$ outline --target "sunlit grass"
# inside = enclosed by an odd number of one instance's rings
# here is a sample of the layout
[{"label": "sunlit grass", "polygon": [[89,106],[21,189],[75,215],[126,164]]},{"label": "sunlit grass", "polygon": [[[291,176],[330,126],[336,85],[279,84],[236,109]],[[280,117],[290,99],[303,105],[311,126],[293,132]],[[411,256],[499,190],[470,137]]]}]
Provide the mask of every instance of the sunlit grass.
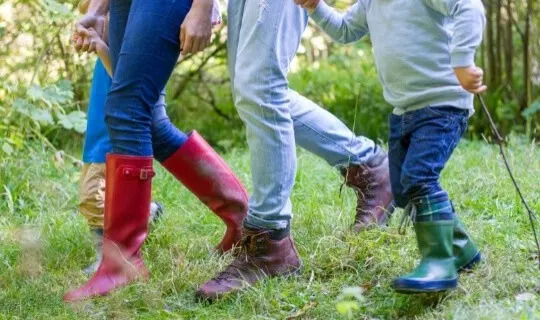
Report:
[{"label": "sunlit grass", "polygon": [[[163,170],[159,169],[154,186],[154,196],[166,206],[166,215],[153,227],[143,252],[152,275],[148,283],[132,285],[108,297],[81,304],[67,305],[60,300],[64,292],[84,282],[86,278],[80,270],[93,258],[91,240],[84,220],[76,211],[77,184],[79,169],[66,160],[63,164],[54,161],[51,153],[36,146],[30,151],[0,160],[0,318],[42,319],[59,318],[88,319],[176,318],[217,319],[284,319],[289,317],[308,319],[335,319],[343,317],[335,308],[344,287],[356,287],[363,297],[355,301],[354,318],[489,319],[531,319],[540,317],[540,271],[534,261],[534,247],[528,221],[494,147],[480,142],[464,142],[458,149],[443,175],[443,183],[451,195],[458,211],[487,259],[474,273],[461,275],[459,288],[447,294],[407,296],[394,293],[389,286],[392,279],[408,270],[414,265],[417,254],[413,232],[401,237],[397,232],[398,217],[393,219],[389,228],[369,231],[361,235],[350,234],[347,230],[352,221],[355,202],[354,194],[348,190],[339,195],[340,175],[322,161],[304,152],[299,153],[299,170],[293,196],[294,210],[293,234],[304,263],[304,270],[296,277],[266,281],[241,294],[232,296],[213,304],[197,303],[193,294],[197,287],[230,261],[230,257],[220,258],[211,254],[212,247],[219,241],[224,226],[200,202]],[[535,145],[512,141],[509,156],[521,184],[534,210],[540,213],[540,151]],[[249,162],[246,152],[239,150],[226,155],[226,159],[249,187]]]}]

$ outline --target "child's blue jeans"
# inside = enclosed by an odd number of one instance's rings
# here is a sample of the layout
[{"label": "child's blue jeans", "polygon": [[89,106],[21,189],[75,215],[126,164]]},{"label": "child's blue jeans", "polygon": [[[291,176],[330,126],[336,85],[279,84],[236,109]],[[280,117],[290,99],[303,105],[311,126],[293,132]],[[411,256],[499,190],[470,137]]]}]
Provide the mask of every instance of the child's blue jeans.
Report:
[{"label": "child's blue jeans", "polygon": [[392,191],[397,205],[403,208],[414,198],[433,195],[443,190],[439,182],[441,172],[467,127],[469,114],[469,110],[458,109],[453,107],[426,107],[421,109],[408,112],[401,115],[392,114],[389,118],[390,133],[389,142],[389,160]]},{"label": "child's blue jeans", "polygon": [[171,74],[178,59],[180,51],[179,35],[180,27],[192,5],[192,0],[154,0],[150,1],[140,0],[110,0],[110,11],[109,40],[111,59],[114,74],[111,88],[108,95],[105,108],[107,124],[114,153],[138,156],[153,156],[162,162],[184,143],[187,137],[171,124],[166,115],[156,118],[152,128],[152,112]]}]

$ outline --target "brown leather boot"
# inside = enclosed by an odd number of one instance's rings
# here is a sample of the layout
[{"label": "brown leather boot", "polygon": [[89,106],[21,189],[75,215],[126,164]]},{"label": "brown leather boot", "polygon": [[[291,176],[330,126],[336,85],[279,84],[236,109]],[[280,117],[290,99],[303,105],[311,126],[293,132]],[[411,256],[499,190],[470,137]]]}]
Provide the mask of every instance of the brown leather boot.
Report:
[{"label": "brown leather boot", "polygon": [[212,279],[202,285],[196,293],[197,298],[204,300],[213,300],[219,298],[228,293],[240,290],[244,288],[252,285],[256,282],[265,278],[270,277],[289,275],[296,272],[300,269],[302,264],[292,238],[288,232],[278,240],[273,238],[272,234],[267,230],[251,230],[244,227],[241,250],[239,254],[225,270]]},{"label": "brown leather boot", "polygon": [[381,149],[376,155],[368,164],[358,165],[352,165],[347,168],[342,169],[342,174],[345,178],[345,183],[354,190],[357,196],[357,202],[355,222],[353,228],[356,233],[376,225],[385,225],[393,210],[392,202],[393,198],[391,190],[388,159],[386,152]]}]

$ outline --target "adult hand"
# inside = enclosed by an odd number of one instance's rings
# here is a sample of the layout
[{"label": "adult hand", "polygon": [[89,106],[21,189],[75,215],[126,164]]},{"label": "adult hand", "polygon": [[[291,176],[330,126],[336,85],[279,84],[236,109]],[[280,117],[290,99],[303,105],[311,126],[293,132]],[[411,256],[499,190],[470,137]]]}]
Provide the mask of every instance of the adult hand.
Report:
[{"label": "adult hand", "polygon": [[212,23],[211,19],[213,6],[213,0],[197,0],[193,2],[192,7],[188,13],[181,26],[180,33],[180,42],[183,55],[199,52],[209,46],[212,30]]},{"label": "adult hand", "polygon": [[454,68],[455,75],[460,83],[464,89],[471,93],[476,94],[481,93],[487,90],[487,86],[483,85],[483,70],[473,65],[474,66],[466,67]]},{"label": "adult hand", "polygon": [[75,26],[75,30],[72,37],[75,47],[77,51],[86,52],[93,52],[95,49],[95,43],[92,42],[89,36],[89,29],[92,28],[99,37],[99,38],[103,39],[105,27],[105,23],[106,19],[104,15],[91,14],[87,14],[78,21]]},{"label": "adult hand", "polygon": [[295,3],[305,9],[309,11],[309,12],[313,12],[319,4],[320,0],[295,0]]}]

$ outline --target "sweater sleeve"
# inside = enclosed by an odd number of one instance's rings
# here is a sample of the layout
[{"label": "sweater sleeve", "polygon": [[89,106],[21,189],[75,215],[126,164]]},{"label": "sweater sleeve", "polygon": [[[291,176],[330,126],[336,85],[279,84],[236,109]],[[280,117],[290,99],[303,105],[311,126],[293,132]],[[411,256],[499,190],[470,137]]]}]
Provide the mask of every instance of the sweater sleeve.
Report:
[{"label": "sweater sleeve", "polygon": [[481,0],[424,0],[427,6],[440,13],[454,20],[453,34],[451,44],[451,63],[452,67],[466,67],[474,65],[474,57],[476,49],[481,43],[483,32],[486,22],[483,5]]},{"label": "sweater sleeve", "polygon": [[363,0],[360,0],[350,8],[345,14],[341,14],[321,0],[318,6],[311,14],[311,18],[335,41],[343,43],[349,43],[357,41],[369,32],[366,17],[366,8]]}]

